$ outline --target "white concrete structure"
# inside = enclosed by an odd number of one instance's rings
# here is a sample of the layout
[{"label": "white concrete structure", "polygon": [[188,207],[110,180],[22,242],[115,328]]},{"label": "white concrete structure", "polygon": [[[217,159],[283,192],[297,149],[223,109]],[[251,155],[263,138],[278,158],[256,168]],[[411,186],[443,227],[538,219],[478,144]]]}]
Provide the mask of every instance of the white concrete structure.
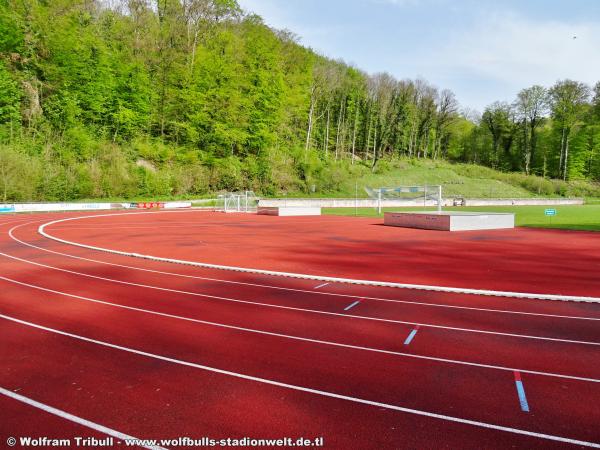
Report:
[{"label": "white concrete structure", "polygon": [[115,203],[75,203],[64,202],[60,203],[22,203],[0,204],[0,211],[5,212],[41,212],[64,211],[100,210],[109,210],[114,208]]},{"label": "white concrete structure", "polygon": [[142,202],[110,203],[106,202],[86,203],[71,202],[51,203],[22,203],[0,204],[0,212],[13,212],[17,213],[26,212],[50,212],[73,211],[98,210],[124,209],[135,208],[142,208],[138,205],[148,204],[152,204],[166,209],[191,208],[192,204],[190,201],[183,201],[161,202],[156,201],[154,202]]},{"label": "white concrete structure", "polygon": [[287,206],[281,206],[277,207],[259,207],[257,213],[262,215],[285,216],[317,216],[321,215],[321,207],[309,207]]},{"label": "white concrete structure", "polygon": [[167,209],[190,208],[192,207],[191,201],[173,201],[171,202],[164,202],[164,208]]},{"label": "white concrete structure", "polygon": [[[259,207],[293,206],[316,206],[326,208],[378,207],[377,199],[365,198],[352,199],[332,198],[323,198],[301,199],[297,198],[283,199],[260,198],[259,203]],[[580,198],[525,198],[483,199],[465,198],[463,206],[514,206],[537,205],[543,206],[562,205],[584,205],[584,199]],[[436,202],[432,200],[428,200],[424,201],[422,199],[413,201],[401,200],[386,200],[382,202],[382,207],[436,207]],[[447,196],[443,201],[443,206],[453,206],[458,197],[452,196]]]},{"label": "white concrete structure", "polygon": [[425,212],[388,212],[384,213],[384,225],[411,228],[450,231],[485,230],[514,228],[514,214],[510,213],[470,212],[442,211],[444,212],[430,211],[432,212],[423,211]]}]

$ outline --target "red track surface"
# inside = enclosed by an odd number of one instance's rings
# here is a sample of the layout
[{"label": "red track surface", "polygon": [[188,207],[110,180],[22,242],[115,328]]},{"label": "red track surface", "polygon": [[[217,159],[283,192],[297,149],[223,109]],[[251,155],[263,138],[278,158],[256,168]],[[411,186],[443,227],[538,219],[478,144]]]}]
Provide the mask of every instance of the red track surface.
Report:
[{"label": "red track surface", "polygon": [[[68,215],[0,216],[0,358],[0,387],[130,436],[156,439],[209,436],[215,438],[324,437],[326,448],[578,448],[556,437],[600,444],[600,305],[466,295],[337,284],[315,288],[320,282],[181,266],[92,251],[46,239],[36,232],[39,225]],[[598,234],[531,230],[452,234],[377,227],[371,220],[330,217],[299,219],[194,212],[106,216],[60,223],[46,228],[51,235],[92,245],[161,256],[230,265],[346,277],[478,288],[600,296],[598,276],[600,247]],[[10,436],[104,436],[101,434],[0,394],[0,443]],[[530,411],[521,410],[513,371],[520,372]],[[403,344],[414,328],[419,329],[408,345]]]},{"label": "red track surface", "polygon": [[381,219],[333,217],[279,217],[236,214],[206,214],[201,222],[194,211],[176,215],[164,214],[152,219],[154,224],[147,224],[147,215],[101,217],[78,222],[56,224],[45,229],[52,235],[90,245],[171,258],[245,267],[348,278],[497,290],[600,297],[600,237],[594,232],[530,229],[523,228],[475,232],[444,232],[384,227]]}]

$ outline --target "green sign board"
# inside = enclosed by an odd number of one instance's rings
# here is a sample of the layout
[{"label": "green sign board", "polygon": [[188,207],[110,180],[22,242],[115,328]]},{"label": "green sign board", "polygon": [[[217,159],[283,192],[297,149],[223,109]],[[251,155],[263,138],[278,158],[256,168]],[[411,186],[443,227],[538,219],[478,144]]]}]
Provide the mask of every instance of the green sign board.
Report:
[{"label": "green sign board", "polygon": [[557,214],[557,210],[555,209],[545,209],[545,215],[548,216],[556,216]]}]

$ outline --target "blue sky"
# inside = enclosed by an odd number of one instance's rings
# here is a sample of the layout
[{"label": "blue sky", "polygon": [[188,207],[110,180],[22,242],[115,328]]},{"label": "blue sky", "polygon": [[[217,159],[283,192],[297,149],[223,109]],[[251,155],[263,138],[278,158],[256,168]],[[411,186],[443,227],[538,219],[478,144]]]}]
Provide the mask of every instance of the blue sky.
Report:
[{"label": "blue sky", "polygon": [[495,100],[512,101],[520,89],[535,84],[549,86],[559,79],[570,78],[593,84],[600,80],[600,0],[309,0],[238,0],[243,9],[262,15],[266,23],[276,28],[289,29],[299,36],[302,44],[330,57],[340,58],[370,73],[387,71],[398,78],[424,78],[439,87],[452,89],[463,107],[481,110]]}]

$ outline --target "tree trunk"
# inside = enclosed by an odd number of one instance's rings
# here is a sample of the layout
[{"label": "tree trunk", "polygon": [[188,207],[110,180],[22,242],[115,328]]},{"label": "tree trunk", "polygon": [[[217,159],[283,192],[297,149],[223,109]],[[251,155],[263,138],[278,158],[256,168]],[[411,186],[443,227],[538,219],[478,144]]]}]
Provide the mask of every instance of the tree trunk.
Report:
[{"label": "tree trunk", "polygon": [[442,140],[441,135],[441,131],[439,137],[436,131],[436,137],[434,141],[434,146],[433,159],[436,160],[441,152],[441,144]]},{"label": "tree trunk", "polygon": [[338,116],[338,121],[336,135],[335,156],[335,160],[337,160],[339,151],[341,134],[342,122],[343,122],[344,108],[343,109],[345,99],[342,99],[340,103],[340,108]]},{"label": "tree trunk", "polygon": [[310,140],[312,131],[313,123],[313,118],[315,102],[311,97],[310,109],[309,110],[308,127],[306,140],[305,149],[305,154],[306,154],[310,146]]},{"label": "tree trunk", "polygon": [[565,150],[564,165],[563,180],[566,181],[567,177],[568,166],[568,162],[569,142],[569,137],[568,133],[567,133],[565,145]]},{"label": "tree trunk", "polygon": [[372,121],[371,116],[369,111],[368,119],[369,123],[367,139],[366,145],[365,149],[366,148],[365,160],[367,160],[369,156],[370,146],[371,139]]},{"label": "tree trunk", "polygon": [[492,159],[493,157],[492,167],[497,170],[499,163],[499,147],[500,143],[498,138],[494,135],[493,136],[493,154]]},{"label": "tree trunk", "polygon": [[563,167],[564,153],[565,133],[566,128],[565,130],[564,124],[563,126],[561,140],[560,155],[560,159],[558,171],[559,177],[560,175]]},{"label": "tree trunk", "polygon": [[424,135],[423,156],[423,158],[426,159],[428,154],[429,140],[429,125],[427,125],[426,128]]},{"label": "tree trunk", "polygon": [[593,169],[595,153],[595,146],[593,134],[591,134],[588,146],[589,146],[589,156],[587,173],[590,178],[593,178]]},{"label": "tree trunk", "polygon": [[409,148],[409,157],[413,157],[414,153],[414,149],[416,144],[416,122],[413,120],[411,127],[410,133]]},{"label": "tree trunk", "polygon": [[547,159],[546,152],[544,152],[543,159],[543,178],[546,178],[547,172],[546,174],[547,168]]},{"label": "tree trunk", "polygon": [[533,121],[529,122],[531,123],[530,130],[530,164],[535,161],[534,160],[536,150],[537,142],[536,138],[535,129],[537,125],[536,121],[531,120]]},{"label": "tree trunk", "polygon": [[330,114],[330,110],[328,105],[327,112],[327,120],[326,127],[325,144],[324,142],[325,150],[325,154],[326,158],[328,157],[329,139],[329,134]]},{"label": "tree trunk", "polygon": [[432,159],[435,160],[437,159],[438,155],[441,145],[441,125],[436,125],[435,130],[435,135],[433,152]]},{"label": "tree trunk", "polygon": [[358,113],[359,109],[357,104],[356,106],[355,115],[354,125],[353,127],[352,148],[352,158],[351,162],[352,166],[354,164],[355,154],[356,134],[357,125],[358,119]]},{"label": "tree trunk", "polygon": [[528,135],[529,131],[528,129],[527,120],[525,120],[524,128],[524,146],[525,150],[524,154],[525,172],[526,175],[529,175],[530,155],[530,151]]},{"label": "tree trunk", "polygon": [[378,152],[377,151],[377,124],[375,125],[374,136],[373,154],[372,167],[372,172],[376,171],[375,170],[375,166],[377,161]]}]

